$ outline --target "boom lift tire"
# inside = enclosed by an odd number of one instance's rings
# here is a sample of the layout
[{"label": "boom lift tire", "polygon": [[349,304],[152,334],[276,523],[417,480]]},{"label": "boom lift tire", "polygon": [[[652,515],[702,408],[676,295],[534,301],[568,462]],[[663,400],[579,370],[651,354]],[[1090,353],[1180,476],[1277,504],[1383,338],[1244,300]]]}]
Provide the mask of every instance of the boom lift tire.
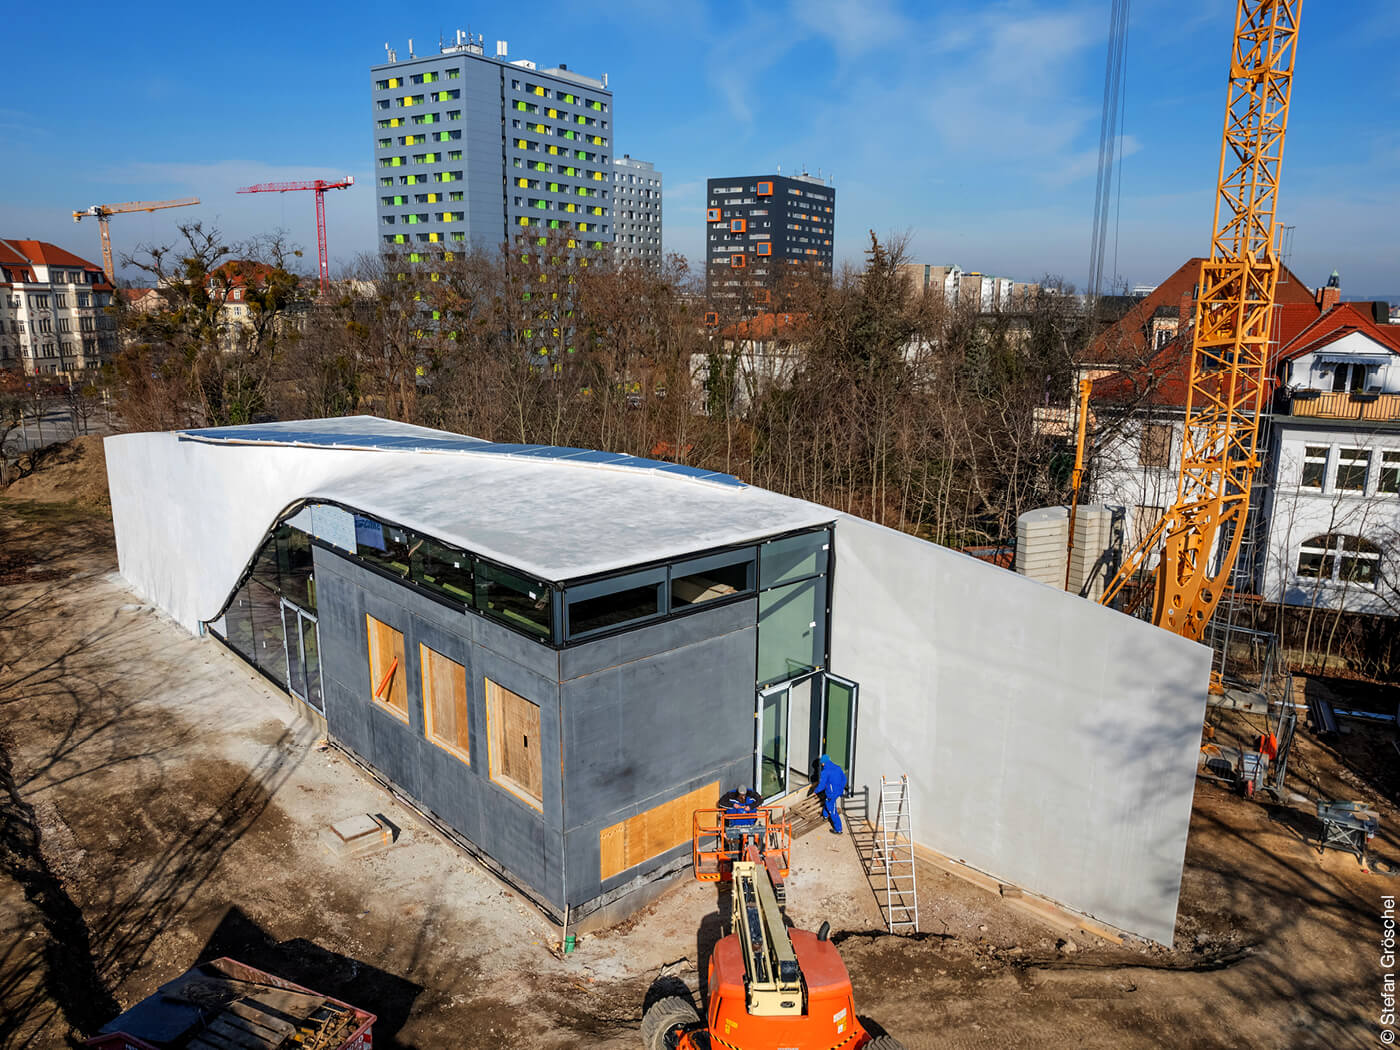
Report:
[{"label": "boom lift tire", "polygon": [[657,1001],[644,1014],[641,1025],[642,1042],[646,1050],[673,1050],[674,1043],[666,1043],[666,1036],[677,1028],[699,1023],[699,1016],[693,1006],[682,997],[670,996]]}]

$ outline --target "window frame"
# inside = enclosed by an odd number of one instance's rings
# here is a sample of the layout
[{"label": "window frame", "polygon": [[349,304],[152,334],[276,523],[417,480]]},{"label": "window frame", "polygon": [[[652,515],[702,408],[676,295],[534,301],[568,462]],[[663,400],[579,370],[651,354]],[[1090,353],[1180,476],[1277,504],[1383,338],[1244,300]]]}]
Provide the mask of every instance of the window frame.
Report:
[{"label": "window frame", "polygon": [[[669,566],[664,565],[569,586],[563,589],[562,603],[563,635],[564,642],[587,639],[609,632],[630,628],[663,619],[669,611]],[[572,610],[575,604],[635,590],[643,590],[648,588],[654,589],[656,608],[654,612],[581,630],[574,630]]]},{"label": "window frame", "polygon": [[[367,636],[366,644],[369,670],[369,690],[371,706],[385,712],[403,724],[410,724],[407,683],[406,651],[403,632],[366,612],[365,616]],[[396,668],[391,661],[387,667],[379,662],[383,656],[383,641],[376,641],[376,625],[388,633],[390,654],[398,661]],[[387,682],[390,696],[384,699],[379,695]],[[396,693],[402,696],[402,704],[394,702],[393,697]]]},{"label": "window frame", "polygon": [[1382,449],[1376,489],[1377,494],[1391,494],[1400,495],[1400,450],[1388,450]]},{"label": "window frame", "polygon": [[[502,770],[503,761],[505,716],[502,693],[534,708],[536,740],[541,740],[542,706],[488,677],[483,677],[487,726],[488,760],[487,765],[488,777],[492,783],[537,811],[543,813],[543,756],[537,745],[536,753],[540,783],[539,795],[535,795],[528,784],[523,784]],[[526,750],[529,745],[526,737]]]},{"label": "window frame", "polygon": [[[1322,492],[1326,490],[1327,474],[1330,463],[1331,447],[1326,445],[1319,446],[1313,445],[1304,445],[1298,485],[1299,488]],[[1320,464],[1321,470],[1315,485],[1308,483],[1310,465],[1315,467]]]},{"label": "window frame", "polygon": [[[1384,548],[1364,537],[1348,533],[1330,533],[1309,538],[1299,545],[1298,556],[1294,563],[1294,575],[1301,580],[1316,580],[1320,584],[1344,587],[1354,585],[1369,589],[1375,589],[1383,579]],[[1372,566],[1370,579],[1358,579],[1351,575],[1359,563]],[[1318,572],[1303,571],[1303,558],[1316,558]]]},{"label": "window frame", "polygon": [[[1369,447],[1339,446],[1337,450],[1337,465],[1334,477],[1333,487],[1336,492],[1365,493],[1368,487],[1372,455],[1372,451]],[[1354,480],[1354,472],[1360,468],[1359,484],[1343,484],[1344,470],[1348,481]]]},{"label": "window frame", "polygon": [[[465,665],[425,643],[419,642],[420,696],[423,711],[425,739],[467,765],[471,766],[470,727],[470,695],[468,689]],[[434,715],[437,686],[436,680],[430,673],[430,668],[438,659],[452,666],[446,673],[460,677],[461,697],[460,708],[454,712],[454,721],[458,721],[462,731],[456,743],[437,734]],[[466,738],[466,746],[461,746],[461,736]]]}]

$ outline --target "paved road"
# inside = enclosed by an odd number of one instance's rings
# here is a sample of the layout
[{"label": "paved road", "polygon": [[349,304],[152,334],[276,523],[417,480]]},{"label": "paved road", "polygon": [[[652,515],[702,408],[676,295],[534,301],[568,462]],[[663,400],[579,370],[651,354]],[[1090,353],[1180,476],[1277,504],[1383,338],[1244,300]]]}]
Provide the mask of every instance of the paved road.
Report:
[{"label": "paved road", "polygon": [[27,414],[23,426],[11,435],[10,441],[24,451],[56,442],[67,441],[80,434],[89,433],[111,433],[112,429],[108,423],[107,416],[100,408],[90,414],[88,420],[75,419],[71,410],[66,406],[51,407],[39,414]]}]

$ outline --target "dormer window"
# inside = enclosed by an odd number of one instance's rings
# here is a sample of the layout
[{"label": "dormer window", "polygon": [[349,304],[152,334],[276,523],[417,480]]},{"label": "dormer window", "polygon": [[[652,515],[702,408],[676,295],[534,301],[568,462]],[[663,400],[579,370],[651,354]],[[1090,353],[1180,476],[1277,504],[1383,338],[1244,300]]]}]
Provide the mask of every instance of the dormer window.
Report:
[{"label": "dormer window", "polygon": [[1331,366],[1333,373],[1332,392],[1363,392],[1375,385],[1376,367],[1357,362],[1350,363],[1342,362]]}]

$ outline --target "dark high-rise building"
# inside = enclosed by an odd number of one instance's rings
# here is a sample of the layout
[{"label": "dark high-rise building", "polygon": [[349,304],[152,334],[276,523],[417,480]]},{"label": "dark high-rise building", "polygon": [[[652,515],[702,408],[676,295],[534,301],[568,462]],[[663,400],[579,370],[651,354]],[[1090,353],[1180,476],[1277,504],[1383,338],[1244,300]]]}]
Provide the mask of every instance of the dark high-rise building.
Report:
[{"label": "dark high-rise building", "polygon": [[830,273],[833,263],[833,246],[835,190],[824,179],[803,173],[797,176],[766,175],[709,179],[707,185],[707,295],[716,306],[759,309],[771,299],[771,291],[787,267],[802,264]]}]

